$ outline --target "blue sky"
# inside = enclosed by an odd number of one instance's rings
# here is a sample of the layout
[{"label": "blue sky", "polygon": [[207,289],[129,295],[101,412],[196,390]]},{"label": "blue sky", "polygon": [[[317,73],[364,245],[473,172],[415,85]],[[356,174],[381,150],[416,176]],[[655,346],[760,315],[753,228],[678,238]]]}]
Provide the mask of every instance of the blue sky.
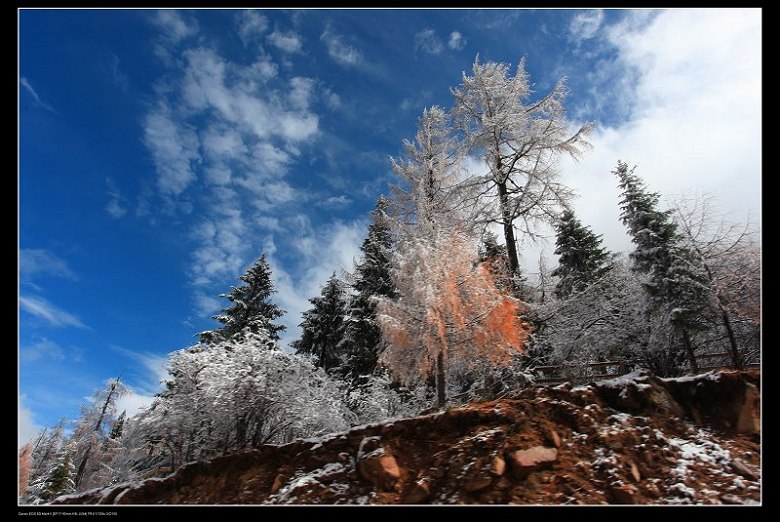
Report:
[{"label": "blue sky", "polygon": [[[580,193],[574,208],[617,251],[629,246],[617,218],[617,191],[610,173],[618,158],[634,163],[653,189],[672,194],[706,190],[739,219],[760,218],[761,132],[761,10],[651,10],[488,10],[208,10],[186,11],[118,10],[19,10],[19,303],[20,440],[62,416],[77,417],[79,404],[107,379],[120,373],[136,392],[124,400],[130,411],[145,403],[157,389],[166,354],[193,343],[193,334],[215,325],[209,318],[221,305],[218,298],[262,251],[270,258],[288,330],[284,342],[297,338],[300,315],[332,271],[351,267],[366,230],[367,213],[393,180],[388,157],[401,155],[403,138],[412,137],[422,108],[436,104],[451,108],[450,87],[455,87],[476,58],[516,64],[525,55],[536,93],[543,93],[564,75],[572,92],[567,105],[571,122],[598,121],[593,150],[578,163],[561,161],[562,176]],[[551,255],[550,245],[521,245],[527,265],[534,266],[540,250]]]}]

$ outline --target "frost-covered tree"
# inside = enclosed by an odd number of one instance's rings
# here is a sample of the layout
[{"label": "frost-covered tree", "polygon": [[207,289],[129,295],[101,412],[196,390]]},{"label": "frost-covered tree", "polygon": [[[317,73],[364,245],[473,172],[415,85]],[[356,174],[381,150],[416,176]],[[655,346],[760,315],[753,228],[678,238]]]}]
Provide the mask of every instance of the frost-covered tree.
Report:
[{"label": "frost-covered tree", "polygon": [[557,159],[562,153],[576,158],[589,144],[587,140],[592,125],[584,125],[571,135],[565,114],[564,103],[568,91],[562,78],[545,97],[532,101],[530,80],[525,68],[525,59],[521,60],[516,73],[511,76],[509,65],[495,62],[480,63],[478,56],[472,67],[472,76],[463,73],[461,85],[452,91],[456,104],[454,110],[459,129],[463,132],[473,154],[477,154],[488,168],[485,175],[472,174],[469,184],[475,187],[475,202],[480,204],[479,219],[484,222],[499,223],[503,228],[510,269],[513,274],[520,270],[515,231],[516,227],[531,237],[536,237],[535,227],[540,222],[552,222],[557,218],[559,211],[571,198],[571,191],[558,181]]},{"label": "frost-covered tree", "polygon": [[393,237],[390,223],[387,213],[390,204],[386,198],[380,196],[375,208],[371,213],[371,220],[366,238],[360,247],[362,256],[350,277],[354,295],[350,301],[349,311],[345,328],[345,336],[341,350],[346,358],[344,373],[354,379],[360,376],[370,374],[375,370],[381,346],[381,332],[376,320],[376,297],[394,297],[396,293],[391,274],[391,263],[393,244]]},{"label": "frost-covered tree", "polygon": [[534,308],[536,350],[547,354],[541,364],[548,365],[572,364],[577,365],[621,359],[643,358],[649,343],[648,337],[655,328],[651,328],[650,318],[645,312],[646,299],[642,284],[646,276],[630,269],[628,261],[620,258],[614,260],[610,270],[603,272],[601,276],[579,291],[562,298],[550,299]]},{"label": "frost-covered tree", "polygon": [[515,276],[515,279],[521,278],[519,282],[517,280],[513,286],[512,276],[508,265],[507,250],[505,245],[498,243],[497,235],[488,230],[483,235],[479,251],[479,261],[486,264],[490,271],[498,288],[505,292],[511,292],[515,285],[524,284],[526,283],[525,278],[521,276]]},{"label": "frost-covered tree", "polygon": [[457,190],[461,172],[461,164],[464,153],[463,144],[455,138],[450,118],[442,108],[435,106],[430,108],[426,108],[418,121],[418,129],[413,141],[403,140],[405,156],[401,159],[391,158],[391,166],[401,182],[394,190],[393,204],[397,221],[405,222],[425,222],[430,226],[446,219],[446,216],[462,205],[461,195]]},{"label": "frost-covered tree", "polygon": [[374,423],[391,418],[399,418],[413,416],[425,407],[423,399],[416,394],[414,390],[404,388],[391,378],[387,371],[382,371],[365,377],[362,381],[349,388],[345,400],[350,409],[357,417],[356,422],[360,424]]},{"label": "frost-covered tree", "polygon": [[268,333],[274,341],[279,339],[278,334],[286,327],[273,322],[286,313],[271,301],[271,296],[276,292],[271,277],[271,270],[264,254],[238,279],[245,284],[232,287],[230,294],[220,295],[231,302],[231,306],[223,309],[222,313],[212,318],[225,325],[214,330],[199,333],[201,343],[215,343],[227,339],[244,330],[255,332],[263,331]]},{"label": "frost-covered tree", "polygon": [[556,249],[554,253],[559,256],[557,267],[552,271],[551,275],[559,278],[555,287],[555,293],[557,297],[561,298],[583,290],[600,278],[609,267],[610,254],[602,245],[600,235],[594,234],[590,228],[582,224],[571,210],[567,209],[563,213],[559,221],[556,225]]},{"label": "frost-covered tree", "polygon": [[129,390],[118,378],[110,381],[105,388],[98,390],[95,394],[93,403],[88,406],[82,406],[81,416],[75,423],[73,430],[67,444],[71,449],[71,454],[76,470],[74,477],[74,486],[78,492],[101,485],[101,480],[96,478],[95,473],[103,467],[106,461],[110,460],[111,454],[106,452],[105,441],[110,438],[111,429],[117,419],[117,401]]},{"label": "frost-covered tree", "polygon": [[678,199],[673,208],[673,218],[678,227],[680,238],[685,247],[694,257],[697,264],[703,269],[705,289],[716,311],[714,319],[720,326],[716,331],[724,334],[730,356],[731,366],[742,369],[745,359],[756,360],[760,349],[759,339],[760,313],[760,250],[757,238],[757,232],[750,223],[743,224],[731,223],[717,216],[711,196],[694,196]]},{"label": "frost-covered tree", "polygon": [[302,331],[301,338],[290,345],[297,353],[311,356],[316,366],[330,372],[341,367],[344,358],[342,352],[346,328],[345,317],[348,305],[347,298],[343,285],[334,272],[322,289],[321,296],[308,299],[313,307],[303,313],[303,321],[300,325]]},{"label": "frost-covered tree", "polygon": [[160,456],[163,462],[174,469],[187,462],[254,448],[262,444],[287,442],[296,437],[314,436],[348,428],[352,415],[341,400],[342,392],[337,382],[306,359],[276,349],[276,342],[266,332],[247,330],[232,338],[208,345],[199,344],[171,355],[169,367],[172,378],[166,383],[166,388],[146,412],[141,414],[133,423],[153,454]]},{"label": "frost-covered tree", "polygon": [[477,242],[464,233],[459,234],[454,230],[433,229],[424,234],[411,233],[402,238],[393,275],[398,297],[380,299],[378,318],[387,346],[379,361],[396,377],[408,385],[414,385],[435,375],[438,405],[446,403],[447,369],[465,371],[483,368],[485,362],[499,366],[512,362],[512,352],[521,352],[527,332],[519,317],[520,303],[498,289],[487,266],[477,262]]},{"label": "frost-covered tree", "polygon": [[63,433],[66,419],[62,419],[56,426],[43,428],[34,439],[31,450],[30,467],[25,493],[21,497],[22,503],[35,503],[40,502],[48,480],[53,470],[59,462],[63,445],[65,441]]},{"label": "frost-covered tree", "polygon": [[703,268],[697,261],[694,253],[683,245],[672,217],[673,211],[659,209],[660,194],[649,192],[639,176],[624,162],[618,161],[617,169],[612,172],[617,176],[622,193],[620,204],[622,221],[626,226],[636,247],[630,255],[635,269],[648,275],[645,287],[652,304],[651,311],[665,316],[682,342],[690,366],[694,371],[698,368],[691,334],[709,329],[708,318],[712,311],[712,302],[706,290],[706,280]]},{"label": "frost-covered tree", "polygon": [[72,453],[66,448],[61,453],[57,463],[53,469],[46,476],[41,485],[42,486],[38,500],[44,502],[48,502],[59,496],[71,493],[77,490],[75,481],[76,471],[72,458]]}]

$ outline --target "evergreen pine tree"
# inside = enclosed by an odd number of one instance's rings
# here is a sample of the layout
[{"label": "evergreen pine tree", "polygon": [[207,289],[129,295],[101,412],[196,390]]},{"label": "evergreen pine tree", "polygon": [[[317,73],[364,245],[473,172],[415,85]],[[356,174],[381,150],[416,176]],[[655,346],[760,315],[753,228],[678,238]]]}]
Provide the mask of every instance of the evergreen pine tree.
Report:
[{"label": "evergreen pine tree", "polygon": [[391,274],[391,250],[393,246],[393,238],[387,215],[388,201],[381,196],[371,214],[372,221],[368,229],[368,234],[361,247],[364,259],[356,266],[352,286],[356,294],[351,301],[343,348],[347,360],[344,373],[354,378],[372,373],[376,366],[382,337],[376,318],[376,297],[395,297],[396,293]]},{"label": "evergreen pine tree", "polygon": [[563,213],[560,220],[556,226],[557,237],[555,254],[559,256],[558,267],[552,271],[552,275],[560,278],[555,287],[555,293],[557,297],[562,298],[569,296],[572,292],[578,292],[583,290],[602,276],[608,268],[609,252],[601,246],[601,236],[593,233],[589,227],[583,225],[571,210],[567,209]]},{"label": "evergreen pine tree", "polygon": [[120,415],[114,422],[110,433],[108,438],[111,439],[116,440],[120,439],[123,433],[124,426],[126,419],[126,409]]},{"label": "evergreen pine tree", "polygon": [[284,325],[276,324],[272,322],[282,316],[286,312],[270,301],[270,297],[276,292],[271,277],[270,267],[264,254],[238,279],[246,284],[232,288],[231,293],[219,296],[228,299],[232,305],[222,310],[222,314],[212,317],[217,321],[225,325],[214,330],[199,333],[201,343],[214,343],[228,339],[247,328],[255,333],[265,330],[274,341],[279,339],[279,333],[285,329]]},{"label": "evergreen pine tree", "polygon": [[45,478],[40,499],[46,502],[50,501],[61,495],[71,493],[75,491],[75,476],[76,472],[74,463],[68,450],[62,452],[60,459],[56,465]]},{"label": "evergreen pine tree", "polygon": [[345,317],[347,309],[346,295],[342,284],[337,278],[334,272],[323,288],[320,296],[309,299],[312,308],[303,313],[303,321],[300,325],[302,329],[302,335],[300,339],[292,343],[292,347],[296,349],[297,354],[313,355],[316,365],[329,372],[339,367],[343,361],[340,351],[343,347],[342,342],[344,338],[346,328]]},{"label": "evergreen pine tree", "polygon": [[621,209],[621,220],[628,228],[636,248],[630,255],[635,270],[648,274],[649,279],[644,286],[651,299],[651,310],[666,313],[675,331],[680,335],[690,367],[696,371],[697,365],[690,333],[709,328],[706,317],[710,311],[710,303],[707,296],[705,279],[691,252],[684,248],[670,210],[663,211],[658,209],[660,197],[657,193],[649,192],[640,177],[634,173],[634,169],[628,170],[627,163],[619,161],[617,168],[613,173],[617,176],[622,190]]}]

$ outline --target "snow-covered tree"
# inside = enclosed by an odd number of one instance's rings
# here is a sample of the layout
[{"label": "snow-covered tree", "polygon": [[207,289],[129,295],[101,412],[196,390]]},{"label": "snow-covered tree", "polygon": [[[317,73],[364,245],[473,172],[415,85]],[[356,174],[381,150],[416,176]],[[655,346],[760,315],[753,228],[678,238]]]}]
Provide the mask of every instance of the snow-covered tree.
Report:
[{"label": "snow-covered tree", "polygon": [[[511,292],[516,285],[525,283],[525,278],[520,282],[516,281],[513,286],[512,276],[508,265],[507,250],[505,245],[498,243],[498,237],[492,232],[488,230],[483,234],[479,252],[479,261],[486,264],[490,271],[498,288],[505,292]],[[515,278],[523,277],[515,275]]]},{"label": "snow-covered tree", "polygon": [[463,73],[461,85],[452,91],[456,104],[454,110],[459,129],[463,132],[473,154],[477,154],[487,166],[487,174],[481,176],[474,173],[468,183],[477,188],[478,201],[485,200],[478,218],[485,222],[499,223],[503,227],[510,269],[513,274],[519,271],[519,258],[516,242],[515,227],[534,238],[537,222],[553,222],[571,197],[571,191],[558,181],[557,159],[560,154],[567,154],[576,158],[589,144],[587,140],[592,125],[584,125],[571,135],[563,104],[568,91],[562,78],[550,92],[539,100],[531,100],[531,84],[525,68],[525,59],[521,60],[516,73],[512,77],[509,65],[495,62],[480,63],[478,56],[472,67],[472,76]]},{"label": "snow-covered tree", "polygon": [[362,424],[378,422],[386,419],[407,417],[415,415],[424,408],[424,400],[418,396],[418,390],[406,389],[393,380],[386,370],[365,377],[348,390],[345,400],[350,409],[357,417],[356,422]]},{"label": "snow-covered tree", "polygon": [[105,388],[98,390],[95,394],[93,404],[86,406],[82,406],[81,416],[75,423],[72,433],[67,442],[76,472],[74,476],[74,486],[77,491],[83,491],[102,484],[102,480],[95,475],[112,457],[111,452],[106,452],[105,442],[109,439],[112,428],[117,418],[117,401],[129,390],[118,378],[110,381]]},{"label": "snow-covered tree", "polygon": [[276,343],[267,332],[247,330],[230,339],[207,345],[200,344],[174,353],[170,359],[169,368],[172,378],[150,408],[135,421],[136,427],[151,449],[174,469],[186,462],[249,449],[267,443],[287,442],[296,437],[314,436],[348,428],[352,415],[342,401],[342,391],[337,382],[306,359],[276,349]]},{"label": "snow-covered tree", "polygon": [[53,470],[58,464],[65,439],[63,433],[66,419],[62,419],[56,426],[43,428],[34,439],[31,450],[30,467],[25,494],[21,496],[21,502],[26,503],[39,503],[47,486],[47,481]]},{"label": "snow-covered tree", "polygon": [[426,108],[418,121],[418,128],[414,141],[403,140],[405,156],[401,159],[391,158],[391,164],[394,172],[402,183],[394,188],[393,201],[396,221],[418,223],[424,222],[431,226],[445,219],[447,215],[462,205],[461,196],[457,190],[461,172],[461,164],[464,153],[463,145],[455,137],[449,117],[442,108],[435,106],[430,108]]},{"label": "snow-covered tree", "polygon": [[694,196],[678,199],[673,208],[673,218],[678,227],[680,238],[686,249],[693,254],[696,264],[703,269],[705,290],[717,311],[714,319],[722,329],[715,329],[725,335],[731,365],[738,369],[743,367],[745,358],[755,359],[759,352],[760,300],[760,249],[756,238],[757,232],[750,223],[744,224],[731,223],[722,218],[718,218],[710,196]]},{"label": "snow-covered tree", "polygon": [[40,494],[35,503],[41,502],[49,502],[59,496],[72,493],[76,491],[76,482],[75,484],[76,470],[72,458],[72,452],[67,448],[62,451],[58,460],[54,467],[42,480]]},{"label": "snow-covered tree", "polygon": [[308,299],[313,307],[303,313],[303,321],[300,325],[302,331],[301,338],[290,345],[297,353],[312,356],[315,365],[329,372],[341,367],[344,361],[342,353],[346,327],[345,318],[348,304],[346,295],[343,285],[334,272],[322,289],[321,296]]},{"label": "snow-covered tree", "polygon": [[644,358],[649,343],[648,339],[651,329],[648,316],[645,312],[646,300],[642,285],[645,275],[630,269],[628,261],[620,258],[614,260],[610,270],[603,272],[600,277],[579,291],[562,298],[556,297],[536,306],[534,312],[536,349],[548,355],[541,361],[542,365],[583,364],[620,359]]},{"label": "snow-covered tree", "polygon": [[583,290],[600,278],[609,267],[610,254],[602,245],[600,236],[593,233],[589,227],[583,225],[577,218],[571,209],[567,209],[563,213],[559,221],[556,225],[556,249],[554,253],[559,256],[557,267],[552,271],[551,275],[559,278],[555,287],[555,295],[560,298]]},{"label": "snow-covered tree", "polygon": [[477,262],[477,242],[465,233],[458,234],[455,229],[443,230],[435,228],[424,234],[411,233],[402,239],[393,275],[398,297],[379,299],[378,318],[387,347],[379,361],[404,383],[412,385],[429,379],[435,374],[438,405],[446,402],[446,377],[448,369],[464,371],[481,369],[486,361],[498,366],[511,363],[513,352],[521,352],[527,332],[526,327],[519,319],[520,303],[498,289],[487,266]]},{"label": "snow-covered tree", "polygon": [[694,346],[691,337],[692,333],[706,331],[710,326],[708,319],[712,312],[712,301],[706,290],[706,276],[694,253],[683,245],[672,217],[673,210],[659,210],[660,194],[649,192],[639,176],[625,162],[619,161],[617,167],[613,173],[617,176],[622,193],[621,205],[621,220],[627,227],[636,247],[630,255],[635,269],[648,275],[645,287],[652,304],[652,311],[665,316],[682,342],[689,365],[695,370],[697,366]]},{"label": "snow-covered tree", "polygon": [[390,222],[387,214],[389,203],[385,197],[379,197],[375,209],[371,213],[371,220],[366,238],[361,246],[362,258],[351,275],[351,285],[355,293],[350,302],[343,344],[341,350],[346,358],[343,373],[353,379],[370,374],[375,370],[381,346],[381,333],[376,320],[376,306],[375,299],[379,297],[394,297],[396,293],[391,274],[391,261],[393,245],[393,238]]},{"label": "snow-covered tree", "polygon": [[233,303],[228,307],[223,309],[222,313],[212,318],[225,325],[214,330],[199,333],[201,343],[215,343],[227,339],[240,332],[246,330],[254,332],[264,331],[268,333],[274,341],[279,339],[278,334],[286,327],[273,322],[286,313],[271,301],[271,296],[276,292],[271,277],[271,270],[264,253],[239,279],[245,284],[238,286],[234,286],[229,294],[220,295]]}]

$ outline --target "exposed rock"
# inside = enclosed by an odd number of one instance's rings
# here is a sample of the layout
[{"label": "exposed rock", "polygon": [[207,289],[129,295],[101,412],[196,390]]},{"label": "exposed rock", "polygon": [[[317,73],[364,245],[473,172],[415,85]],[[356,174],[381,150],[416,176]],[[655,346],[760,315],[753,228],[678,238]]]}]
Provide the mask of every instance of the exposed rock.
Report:
[{"label": "exposed rock", "polygon": [[463,486],[463,489],[468,492],[473,492],[480,491],[486,488],[491,485],[493,479],[489,476],[484,474],[477,474],[466,481]]},{"label": "exposed rock", "polygon": [[736,427],[738,432],[754,434],[760,433],[760,395],[757,387],[750,383],[746,383],[744,400],[738,416]]},{"label": "exposed rock", "polygon": [[404,492],[401,498],[401,503],[406,504],[417,504],[422,503],[429,499],[431,495],[430,492],[429,480],[426,478],[422,478],[413,482],[412,482],[410,487]]},{"label": "exposed rock", "polygon": [[635,482],[639,483],[641,480],[641,476],[640,471],[636,464],[632,461],[630,461],[629,464],[630,471],[631,475]]},{"label": "exposed rock", "polygon": [[733,470],[740,475],[751,480],[758,480],[760,477],[759,473],[753,469],[742,460],[740,459],[733,459],[730,465]]},{"label": "exposed rock", "polygon": [[378,446],[379,437],[368,437],[362,441],[358,452],[357,463],[359,472],[362,477],[381,489],[392,490],[401,476],[401,471],[394,456],[382,446]]},{"label": "exposed rock", "polygon": [[550,433],[550,438],[552,443],[556,448],[560,448],[562,444],[561,438],[560,437],[556,430],[552,429],[551,429],[549,433]]},{"label": "exposed rock", "polygon": [[608,492],[610,499],[610,503],[615,504],[635,504],[636,502],[635,496],[637,492],[636,488],[630,485],[621,485],[619,486],[611,486],[608,488]]},{"label": "exposed rock", "polygon": [[491,463],[490,471],[491,475],[499,477],[503,475],[505,471],[506,465],[505,459],[499,455],[496,455],[493,459]]},{"label": "exposed rock", "polygon": [[511,451],[507,455],[507,459],[510,463],[514,476],[519,479],[525,478],[532,472],[541,468],[552,464],[557,458],[557,449],[540,446],[536,446],[528,449]]}]

